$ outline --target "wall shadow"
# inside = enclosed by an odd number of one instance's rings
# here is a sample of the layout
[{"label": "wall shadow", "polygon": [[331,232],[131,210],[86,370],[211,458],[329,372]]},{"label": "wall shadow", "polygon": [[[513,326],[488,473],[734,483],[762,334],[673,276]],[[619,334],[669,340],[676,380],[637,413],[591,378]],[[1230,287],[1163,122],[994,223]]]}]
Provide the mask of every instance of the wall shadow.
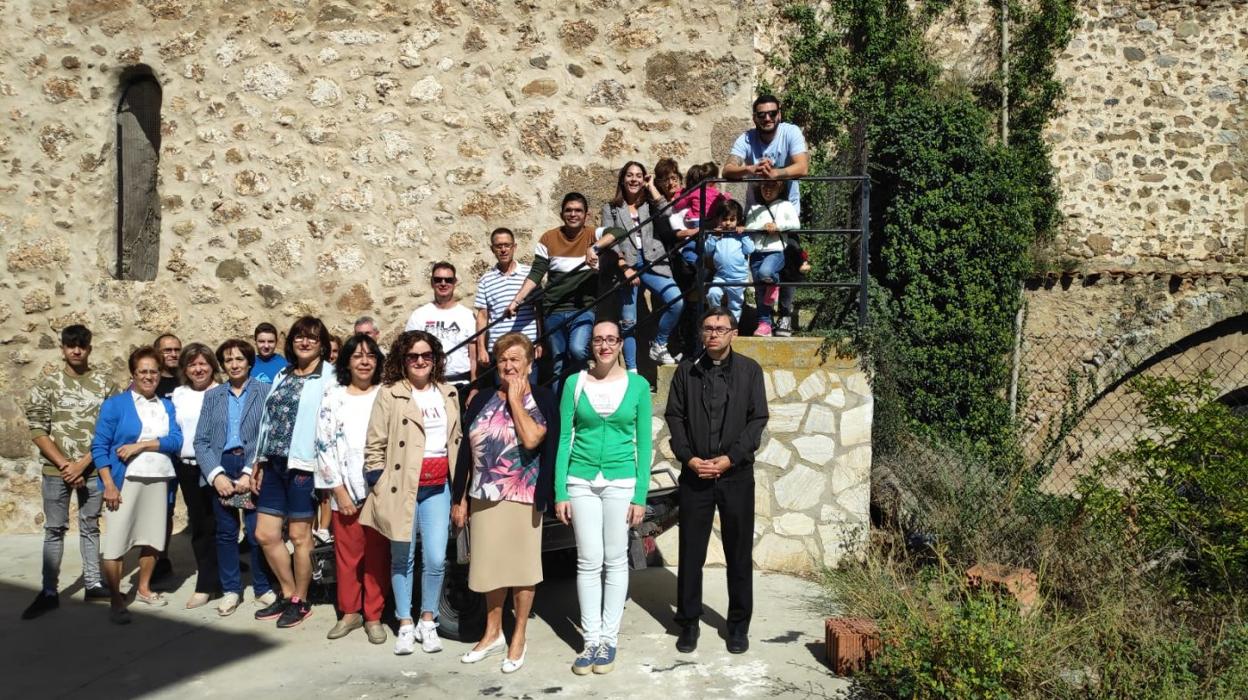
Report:
[{"label": "wall shadow", "polygon": [[5,693],[6,697],[53,698],[73,696],[98,698],[132,698],[190,681],[195,676],[267,650],[273,644],[254,634],[224,631],[218,627],[172,618],[173,603],[161,613],[149,613],[137,605],[130,606],[133,622],[126,627],[109,623],[107,603],[89,603],[62,594],[60,608],[28,622],[18,619],[21,612],[35,596],[36,587],[17,586],[6,582],[0,584],[0,609],[7,611],[0,618],[0,657],[11,672],[6,674]]}]

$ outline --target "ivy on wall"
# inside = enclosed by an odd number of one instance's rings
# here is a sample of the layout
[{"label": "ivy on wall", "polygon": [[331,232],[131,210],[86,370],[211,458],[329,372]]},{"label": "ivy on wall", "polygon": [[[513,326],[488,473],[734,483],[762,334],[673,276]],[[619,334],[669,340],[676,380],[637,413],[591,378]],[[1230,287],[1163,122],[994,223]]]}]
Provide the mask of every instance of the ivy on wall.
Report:
[{"label": "ivy on wall", "polygon": [[[1031,251],[1050,238],[1059,219],[1056,190],[1043,130],[1062,94],[1054,76],[1055,55],[1067,44],[1075,21],[1074,0],[1039,0],[1026,7],[1011,5],[1009,144],[1002,142],[999,128],[1002,76],[999,72],[977,84],[948,78],[933,59],[923,31],[942,13],[956,10],[949,1],[851,0],[819,6],[796,2],[782,11],[794,30],[787,35],[788,53],[773,60],[787,117],[802,127],[812,145],[813,174],[867,173],[872,179],[872,323],[857,339],[876,372],[877,440],[886,449],[898,430],[914,431],[1004,457],[1014,455],[1014,431],[1006,400],[1014,319],[1020,305],[1019,282],[1033,266]],[[823,238],[810,242],[816,280],[844,279],[853,259],[842,242]],[[816,300],[816,321],[834,325],[844,302],[826,295]],[[826,195],[812,197],[811,216],[841,218],[845,212]]]}]

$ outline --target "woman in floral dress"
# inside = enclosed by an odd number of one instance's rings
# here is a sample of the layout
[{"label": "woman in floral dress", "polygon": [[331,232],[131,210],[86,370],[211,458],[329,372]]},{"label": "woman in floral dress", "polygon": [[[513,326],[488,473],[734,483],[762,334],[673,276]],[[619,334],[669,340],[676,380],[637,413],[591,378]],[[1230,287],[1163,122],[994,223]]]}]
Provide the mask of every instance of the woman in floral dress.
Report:
[{"label": "woman in floral dress", "polygon": [[[549,389],[528,384],[529,370],[534,358],[534,346],[523,334],[509,333],[498,339],[494,349],[500,380],[499,390],[478,394],[467,407],[463,422],[467,439],[461,443],[453,494],[452,519],[456,527],[469,526],[471,557],[468,587],[486,595],[487,614],[486,627],[481,640],[460,659],[467,664],[507,651],[500,670],[509,674],[523,667],[526,651],[526,624],[533,602],[535,585],[542,580],[541,543],[543,514],[553,500],[554,457],[559,436],[559,414],[554,395]],[[509,644],[502,631],[502,610],[508,590],[512,590],[516,624]]]}]

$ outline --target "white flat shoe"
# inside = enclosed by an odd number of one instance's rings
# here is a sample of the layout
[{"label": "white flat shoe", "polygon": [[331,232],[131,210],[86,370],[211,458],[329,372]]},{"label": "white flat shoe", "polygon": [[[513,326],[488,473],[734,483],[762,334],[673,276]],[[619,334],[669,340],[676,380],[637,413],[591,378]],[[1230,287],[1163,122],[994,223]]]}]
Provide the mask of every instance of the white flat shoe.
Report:
[{"label": "white flat shoe", "polygon": [[514,660],[509,658],[505,658],[501,666],[501,671],[505,674],[513,673],[519,670],[524,664],[527,653],[527,643],[523,646],[521,658]]},{"label": "white flat shoe", "polygon": [[505,652],[507,646],[504,635],[501,632],[496,639],[484,648],[479,650],[470,650],[460,657],[461,662],[467,664],[476,663],[490,656]]}]

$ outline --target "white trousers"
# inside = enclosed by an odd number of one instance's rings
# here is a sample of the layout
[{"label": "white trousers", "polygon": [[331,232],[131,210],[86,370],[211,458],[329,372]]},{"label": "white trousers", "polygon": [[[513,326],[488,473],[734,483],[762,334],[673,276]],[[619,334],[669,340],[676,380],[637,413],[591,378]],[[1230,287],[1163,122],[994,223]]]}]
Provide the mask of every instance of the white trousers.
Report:
[{"label": "white trousers", "polygon": [[585,646],[604,644],[616,646],[623,611],[628,591],[628,518],[629,505],[634,493],[634,482],[630,478],[626,483],[607,481],[601,485],[569,482],[568,492],[572,510],[572,521],[577,547],[577,588]]}]

